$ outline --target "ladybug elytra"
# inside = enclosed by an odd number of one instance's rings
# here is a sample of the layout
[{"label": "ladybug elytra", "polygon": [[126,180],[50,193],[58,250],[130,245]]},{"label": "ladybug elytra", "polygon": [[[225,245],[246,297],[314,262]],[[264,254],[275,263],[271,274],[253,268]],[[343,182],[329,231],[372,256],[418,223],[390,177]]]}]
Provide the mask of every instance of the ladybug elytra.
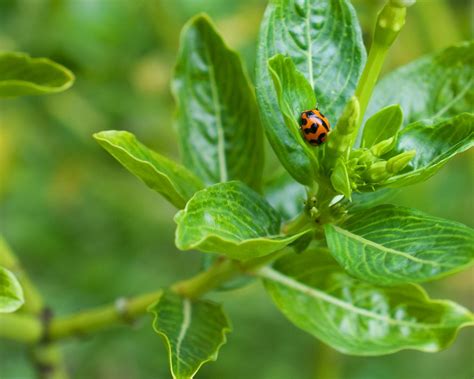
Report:
[{"label": "ladybug elytra", "polygon": [[313,145],[320,145],[325,142],[326,137],[330,130],[330,125],[328,120],[317,108],[311,110],[305,111],[301,113],[300,124],[301,130],[306,141]]}]

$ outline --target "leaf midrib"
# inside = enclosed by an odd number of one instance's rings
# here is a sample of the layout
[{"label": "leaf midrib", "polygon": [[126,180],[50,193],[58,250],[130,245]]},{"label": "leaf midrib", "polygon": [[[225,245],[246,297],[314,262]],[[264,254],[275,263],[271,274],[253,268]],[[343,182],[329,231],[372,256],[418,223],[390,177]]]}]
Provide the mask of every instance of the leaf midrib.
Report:
[{"label": "leaf midrib", "polygon": [[439,327],[443,327],[446,325],[440,324],[428,324],[397,320],[357,307],[351,304],[329,295],[317,289],[308,286],[269,267],[264,267],[257,272],[259,276],[278,283],[308,295],[315,299],[324,301],[357,314],[382,321],[392,325],[406,326],[416,328],[420,328],[433,329]]},{"label": "leaf midrib", "polygon": [[370,240],[366,239],[361,236],[352,233],[335,225],[331,225],[335,230],[335,231],[349,238],[357,241],[362,244],[370,246],[382,251],[383,252],[390,254],[401,256],[409,260],[419,263],[434,266],[439,266],[441,265],[437,262],[430,261],[418,258],[406,253],[393,249],[389,248],[377,243]]},{"label": "leaf midrib", "polygon": [[211,60],[208,48],[206,46],[205,51],[205,55],[208,62],[210,83],[212,99],[213,104],[216,117],[217,139],[217,148],[219,167],[219,174],[220,182],[226,182],[228,178],[225,153],[225,141],[224,130],[222,122],[220,105],[219,101],[219,97],[216,80],[215,73],[212,60]]}]

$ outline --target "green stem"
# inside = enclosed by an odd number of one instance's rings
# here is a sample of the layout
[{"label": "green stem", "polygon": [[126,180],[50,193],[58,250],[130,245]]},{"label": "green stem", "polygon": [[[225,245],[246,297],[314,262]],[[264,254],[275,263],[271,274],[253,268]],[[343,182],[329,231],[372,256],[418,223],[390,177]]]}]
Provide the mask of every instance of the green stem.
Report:
[{"label": "green stem", "polygon": [[[146,312],[148,307],[157,301],[162,292],[162,289],[129,299],[120,299],[112,304],[85,311],[69,316],[52,320],[45,337],[47,341],[54,341],[75,336],[81,336],[97,332],[103,329],[120,324],[129,323]],[[290,247],[264,257],[254,259],[244,263],[223,259],[219,260],[206,271],[200,273],[190,278],[176,283],[170,286],[171,290],[183,296],[194,299],[215,288],[238,275],[247,274],[271,262],[291,250]],[[7,338],[31,344],[39,342],[43,333],[40,321],[33,317],[19,314],[5,314],[0,316],[0,338]],[[24,332],[24,326],[28,326],[29,333],[25,336]],[[10,325],[12,328],[3,328],[3,325]]]},{"label": "green stem", "polygon": [[355,93],[359,101],[360,111],[359,119],[357,125],[358,130],[362,122],[374,88],[380,73],[388,51],[388,47],[373,43],[368,56],[367,62]]},{"label": "green stem", "polygon": [[358,84],[355,94],[359,101],[360,109],[360,114],[356,130],[358,130],[362,122],[375,85],[377,81],[388,51],[400,32],[405,22],[406,12],[406,8],[402,6],[395,6],[389,1],[381,11],[378,16],[375,28],[373,42],[369,54],[366,65]]}]

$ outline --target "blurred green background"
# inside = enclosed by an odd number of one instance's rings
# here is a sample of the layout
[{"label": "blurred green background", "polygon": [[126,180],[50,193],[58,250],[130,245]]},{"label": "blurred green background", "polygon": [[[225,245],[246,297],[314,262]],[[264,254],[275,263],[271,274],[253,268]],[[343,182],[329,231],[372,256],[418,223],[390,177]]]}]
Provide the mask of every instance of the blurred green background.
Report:
[{"label": "blurred green background", "polygon": [[[174,107],[169,88],[181,27],[190,16],[203,11],[211,15],[229,45],[241,53],[252,78],[257,34],[266,0],[0,0],[0,50],[15,50],[52,58],[70,68],[78,76],[74,88],[64,93],[47,97],[8,100],[0,102],[0,230],[17,253],[56,313],[62,315],[110,302],[120,296],[129,296],[152,290],[197,272],[200,266],[200,253],[177,251],[173,243],[175,209],[122,168],[92,140],[91,133],[106,129],[125,129],[134,133],[148,145],[178,160],[177,139],[172,124]],[[473,377],[474,331],[465,329],[448,351],[433,355],[410,351],[374,358],[349,357],[338,354],[289,324],[270,302],[259,285],[255,284],[233,292],[212,294],[212,298],[223,301],[235,327],[217,362],[203,366],[197,378],[317,379],[465,379]],[[168,361],[161,339],[151,331],[150,317],[146,316],[132,328],[118,328],[79,340],[71,340],[63,343],[68,368],[73,378],[135,379],[169,378]],[[473,2],[468,0],[420,0],[409,12],[407,24],[389,57],[384,70],[389,70],[424,54],[473,37]],[[417,207],[434,215],[460,221],[474,228],[473,153],[469,152],[453,160],[435,177],[422,184],[406,188],[393,202]],[[432,297],[447,297],[473,309],[473,270],[427,285]],[[0,377],[6,379],[33,378],[23,346],[0,340]],[[383,1],[354,0],[368,45],[376,13]],[[268,147],[267,172],[279,165]]]}]

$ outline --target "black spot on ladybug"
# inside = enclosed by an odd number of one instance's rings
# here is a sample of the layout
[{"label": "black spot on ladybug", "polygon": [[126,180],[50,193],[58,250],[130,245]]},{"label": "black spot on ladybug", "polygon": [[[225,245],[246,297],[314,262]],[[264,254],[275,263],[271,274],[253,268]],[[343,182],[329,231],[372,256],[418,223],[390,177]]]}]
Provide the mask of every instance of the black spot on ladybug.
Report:
[{"label": "black spot on ladybug", "polygon": [[305,128],[304,131],[305,134],[309,134],[312,133],[311,128]]},{"label": "black spot on ladybug", "polygon": [[[320,119],[324,128],[328,131],[329,131],[329,127],[324,119]],[[325,116],[321,114],[323,117]]]},{"label": "black spot on ladybug", "polygon": [[308,111],[307,110],[306,115],[309,117],[314,115],[314,112],[312,111]]},{"label": "black spot on ladybug", "polygon": [[324,141],[326,137],[326,133],[321,133],[318,138],[319,144],[322,144]]},{"label": "black spot on ladybug", "polygon": [[302,117],[301,117],[300,121],[300,125],[303,126],[307,124],[307,119]]},{"label": "black spot on ladybug", "polygon": [[312,145],[318,145],[321,143],[316,139],[312,139],[308,141],[310,142],[309,143]]}]

